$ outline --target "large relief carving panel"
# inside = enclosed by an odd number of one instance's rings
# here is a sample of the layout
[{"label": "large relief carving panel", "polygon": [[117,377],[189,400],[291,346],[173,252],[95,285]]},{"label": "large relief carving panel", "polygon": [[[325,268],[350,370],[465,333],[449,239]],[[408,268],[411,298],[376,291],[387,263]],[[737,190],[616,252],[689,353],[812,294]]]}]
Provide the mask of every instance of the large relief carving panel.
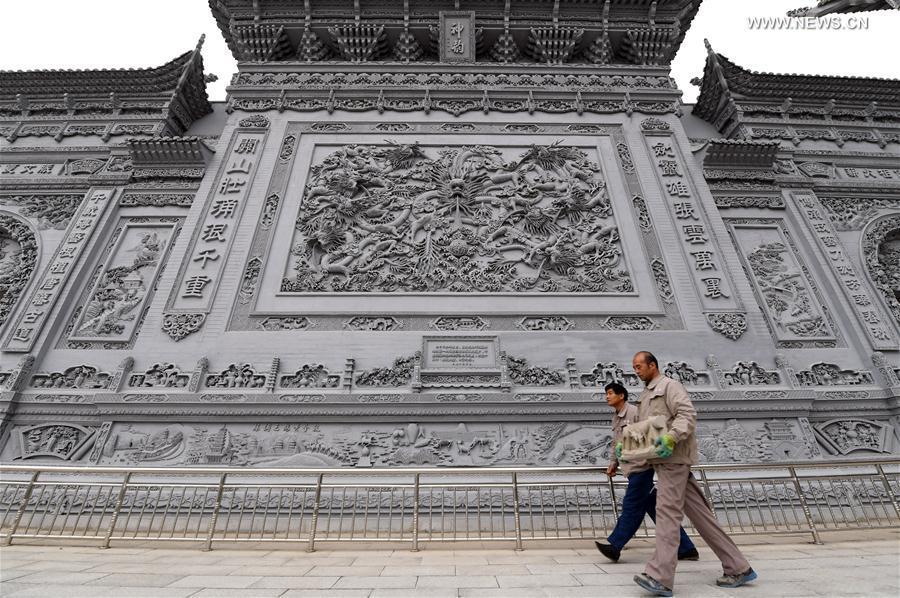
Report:
[{"label": "large relief carving panel", "polygon": [[299,293],[322,292],[579,293],[631,293],[634,287],[625,262],[608,192],[594,151],[557,143],[527,147],[484,145],[423,145],[413,140],[383,145],[352,145],[332,151],[317,147],[297,216],[291,255],[280,291]]},{"label": "large relief carving panel", "polygon": [[143,318],[146,306],[154,291],[159,273],[164,265],[180,219],[175,217],[165,218],[125,218],[115,229],[107,256],[91,282],[87,293],[81,300],[68,330],[68,348],[84,348],[93,347],[95,343],[109,343],[111,348],[131,341]]},{"label": "large relief carving panel", "polygon": [[781,219],[730,219],[726,221],[729,226],[744,267],[753,286],[758,301],[776,341],[781,345],[794,346],[799,342],[805,345],[823,347],[822,341],[833,344],[835,339],[834,327],[827,310],[827,306],[810,277],[810,273],[798,253],[796,246]]},{"label": "large relief carving panel", "polygon": [[27,285],[36,266],[38,254],[38,247],[34,231],[24,222],[9,214],[0,213],[0,329],[11,314],[19,298]]},{"label": "large relief carving panel", "polygon": [[[537,127],[544,135],[523,136],[512,124],[483,126],[489,134],[469,135],[476,128],[457,130],[446,125],[406,125],[386,140],[378,124],[291,123],[285,138],[293,166],[280,176],[281,162],[276,166],[241,285],[242,293],[236,302],[231,324],[265,316],[268,331],[274,319],[308,317],[307,326],[356,330],[446,329],[448,315],[480,323],[474,329],[490,328],[493,322],[479,317],[492,314],[511,319],[502,328],[546,330],[544,322],[523,324],[523,315],[547,319],[558,330],[584,327],[578,316],[601,316],[590,326],[602,329],[612,313],[659,318],[649,326],[670,329],[678,323],[663,324],[671,309],[663,305],[657,272],[651,269],[647,240],[636,215],[635,192],[621,170],[619,155],[629,156],[618,127],[597,125],[583,133],[562,125]],[[513,322],[508,298],[512,294],[519,300]],[[378,317],[378,324],[368,327],[356,316]],[[340,322],[322,321],[346,313]],[[283,175],[283,186],[274,179]]]}]

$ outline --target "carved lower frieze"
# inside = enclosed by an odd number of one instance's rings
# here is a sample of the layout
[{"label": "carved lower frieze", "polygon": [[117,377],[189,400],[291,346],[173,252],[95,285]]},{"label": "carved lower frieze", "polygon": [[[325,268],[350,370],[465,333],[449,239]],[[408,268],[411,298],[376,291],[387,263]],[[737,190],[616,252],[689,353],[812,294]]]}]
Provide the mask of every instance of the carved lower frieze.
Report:
[{"label": "carved lower frieze", "polygon": [[[106,420],[96,425],[79,425],[50,421],[38,424],[13,424],[11,438],[0,453],[3,463],[24,460],[46,462],[64,461],[133,466],[176,466],[205,465],[247,467],[377,467],[431,465],[443,466],[578,465],[603,465],[608,462],[611,438],[608,416],[582,412],[580,419],[554,419],[550,413],[566,411],[559,403],[559,394],[514,394],[520,408],[550,411],[539,420],[474,421],[457,409],[458,420],[437,421],[419,414],[396,420],[396,410],[383,402],[365,407],[384,411],[388,419],[327,421],[286,419],[231,422],[170,423],[164,420],[133,422]],[[812,460],[834,455],[895,452],[898,445],[891,422],[864,418],[832,419],[811,424],[806,417],[755,417],[701,419],[696,430],[701,463],[740,463]],[[436,407],[455,407],[451,401]]]}]

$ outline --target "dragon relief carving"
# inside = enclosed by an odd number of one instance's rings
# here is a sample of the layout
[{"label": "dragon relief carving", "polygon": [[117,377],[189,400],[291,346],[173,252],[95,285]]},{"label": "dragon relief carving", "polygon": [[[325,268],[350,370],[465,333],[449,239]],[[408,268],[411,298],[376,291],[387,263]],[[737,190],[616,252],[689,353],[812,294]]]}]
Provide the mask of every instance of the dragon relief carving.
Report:
[{"label": "dragon relief carving", "polygon": [[288,276],[282,280],[282,292],[516,292],[617,293],[633,291],[632,279],[624,267],[621,245],[605,183],[598,165],[580,149],[559,144],[532,147],[509,162],[499,149],[483,145],[424,149],[418,145],[390,143],[386,146],[348,146],[327,156],[313,167],[300,205]]},{"label": "dragon relief carving", "polygon": [[900,324],[900,216],[892,216],[879,222],[864,235],[863,247],[864,257],[869,272],[876,287],[881,294],[892,316]]},{"label": "dragon relief carving", "polygon": [[799,268],[790,263],[788,248],[781,242],[763,243],[748,255],[747,259],[773,320],[776,325],[800,337],[813,337],[828,334],[825,320],[804,281],[803,275]]}]

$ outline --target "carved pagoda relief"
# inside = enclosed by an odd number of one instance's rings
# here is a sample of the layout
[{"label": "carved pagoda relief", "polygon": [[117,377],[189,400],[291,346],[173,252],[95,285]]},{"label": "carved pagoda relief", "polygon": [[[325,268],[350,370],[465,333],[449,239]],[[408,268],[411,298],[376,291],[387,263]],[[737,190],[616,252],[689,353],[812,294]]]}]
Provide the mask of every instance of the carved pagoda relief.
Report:
[{"label": "carved pagoda relief", "polygon": [[610,201],[599,167],[582,149],[556,144],[532,147],[515,156],[491,146],[467,146],[424,149],[417,144],[392,144],[384,147],[350,146],[333,153],[312,167],[297,219],[293,261],[280,289],[289,292],[429,292],[486,293],[515,292],[620,293],[634,290],[625,264]]},{"label": "carved pagoda relief", "polygon": [[0,212],[0,328],[6,322],[32,275],[36,266],[38,247],[34,232],[28,225],[9,214]]}]

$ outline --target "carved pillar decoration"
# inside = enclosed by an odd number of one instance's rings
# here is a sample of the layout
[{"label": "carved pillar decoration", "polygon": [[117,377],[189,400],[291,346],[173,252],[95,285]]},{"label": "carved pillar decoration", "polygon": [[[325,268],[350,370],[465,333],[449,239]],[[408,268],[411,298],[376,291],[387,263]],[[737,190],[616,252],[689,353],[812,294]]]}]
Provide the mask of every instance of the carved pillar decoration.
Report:
[{"label": "carved pillar decoration", "polygon": [[710,314],[706,314],[707,321],[714,331],[732,340],[738,340],[746,331],[748,326],[745,314],[741,313],[714,313]]},{"label": "carved pillar decoration", "polygon": [[0,213],[0,328],[5,323],[18,299],[27,285],[35,269],[37,257],[37,244],[34,232],[27,224],[10,214]]},{"label": "carved pillar decoration", "polygon": [[778,353],[775,356],[775,364],[780,369],[783,374],[783,380],[789,387],[794,388],[796,387],[796,374],[794,369],[784,354]]},{"label": "carved pillar decoration", "polygon": [[188,386],[188,391],[194,393],[198,392],[204,378],[209,365],[208,359],[204,357],[199,360],[195,369],[191,376]]},{"label": "carved pillar decoration", "polygon": [[[863,259],[874,286],[878,290],[895,322],[900,323],[900,215],[894,214],[877,220],[864,229],[862,237]],[[870,313],[877,318],[877,312],[865,311],[862,317],[867,318]],[[887,331],[883,332],[887,337]]]},{"label": "carved pillar decoration", "polygon": [[206,319],[206,314],[200,313],[194,314],[165,314],[163,318],[162,330],[176,342],[198,331],[203,325]]},{"label": "carved pillar decoration", "polygon": [[280,365],[280,360],[278,357],[274,357],[267,375],[265,386],[265,390],[270,393],[274,391],[277,382]]},{"label": "carved pillar decoration", "polygon": [[128,356],[121,362],[112,379],[109,386],[110,390],[116,392],[120,392],[128,379],[134,365],[134,357]]},{"label": "carved pillar decoration", "polygon": [[881,374],[888,386],[895,386],[900,385],[900,380],[892,367],[887,361],[885,355],[881,352],[874,352],[871,357],[872,362]]},{"label": "carved pillar decoration", "polygon": [[715,355],[711,354],[706,357],[706,364],[713,376],[716,384],[719,388],[724,388],[728,386],[728,383],[725,378],[723,370],[721,368]]},{"label": "carved pillar decoration", "polygon": [[341,386],[345,392],[350,392],[353,386],[354,373],[355,367],[355,359],[347,358],[345,364]]},{"label": "carved pillar decoration", "polygon": [[566,360],[566,366],[568,378],[568,384],[571,389],[577,389],[580,387],[579,380],[579,374],[575,357],[569,356]]}]

